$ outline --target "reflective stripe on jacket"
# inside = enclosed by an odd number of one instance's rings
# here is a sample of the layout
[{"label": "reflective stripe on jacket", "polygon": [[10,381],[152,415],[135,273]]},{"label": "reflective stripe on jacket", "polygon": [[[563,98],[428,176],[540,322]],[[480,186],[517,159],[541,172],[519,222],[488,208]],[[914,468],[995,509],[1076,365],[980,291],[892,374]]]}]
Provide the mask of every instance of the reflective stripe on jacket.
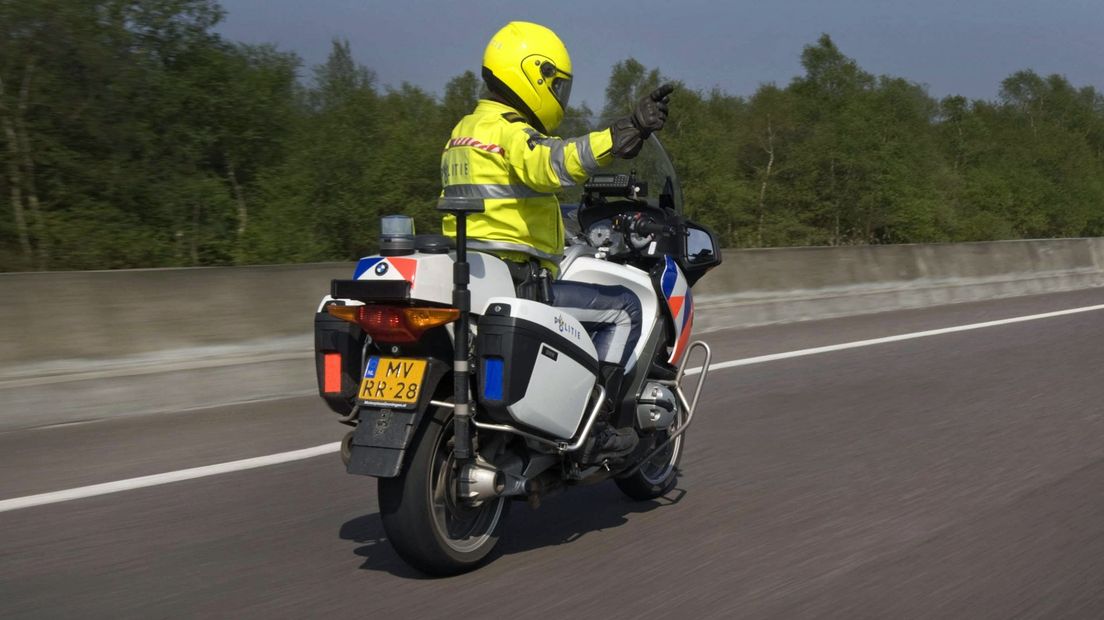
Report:
[{"label": "reflective stripe on jacket", "polygon": [[[443,196],[485,198],[485,212],[468,216],[468,238],[487,241],[486,247],[501,250],[516,248],[518,252],[496,251],[505,258],[523,261],[526,254],[537,257],[554,270],[556,258],[563,254],[564,227],[556,194],[563,188],[579,183],[612,160],[612,138],[608,129],[569,139],[545,136],[529,125],[517,111],[505,104],[481,99],[473,113],[463,118],[455,127],[442,155],[441,166]],[[452,215],[444,217],[443,233],[455,237],[455,221]]]}]

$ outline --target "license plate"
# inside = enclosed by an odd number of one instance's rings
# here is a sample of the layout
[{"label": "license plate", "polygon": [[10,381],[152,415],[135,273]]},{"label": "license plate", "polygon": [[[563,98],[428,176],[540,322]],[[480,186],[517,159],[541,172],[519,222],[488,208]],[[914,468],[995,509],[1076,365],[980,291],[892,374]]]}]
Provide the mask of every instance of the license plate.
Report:
[{"label": "license plate", "polygon": [[396,405],[413,406],[417,404],[427,365],[427,361],[423,359],[393,358],[374,356],[369,358],[359,393],[359,398],[366,404],[392,406]]}]

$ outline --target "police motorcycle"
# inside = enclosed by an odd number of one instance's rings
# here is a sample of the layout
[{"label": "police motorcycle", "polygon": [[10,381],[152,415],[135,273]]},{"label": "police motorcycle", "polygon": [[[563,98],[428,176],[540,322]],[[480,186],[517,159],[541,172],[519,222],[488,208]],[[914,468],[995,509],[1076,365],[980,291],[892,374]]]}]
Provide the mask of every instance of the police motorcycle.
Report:
[{"label": "police motorcycle", "polygon": [[[467,248],[466,215],[483,209],[481,201],[443,199],[437,208],[457,216],[456,242],[438,235],[415,236],[408,218],[383,217],[380,254],[359,260],[352,280],[334,280],[315,317],[316,367],[320,395],[343,423],[354,427],[341,444],[347,472],[377,477],[381,519],[390,543],[405,561],[427,574],[446,575],[470,571],[488,560],[512,501],[521,500],[536,508],[545,495],[567,487],[612,479],[623,493],[635,500],[655,499],[674,488],[685,437],[708,373],[711,351],[703,341],[691,342],[694,312],[692,284],[722,260],[712,231],[684,217],[677,176],[659,140],[653,134],[638,157],[591,177],[583,186],[578,208],[565,217],[571,237],[560,266],[559,280],[623,286],[640,299],[642,320],[629,367],[602,365],[583,320],[550,303],[547,271],[516,285],[502,259]],[[649,186],[662,188],[656,200],[647,198]],[[683,380],[697,374],[689,391]]]}]

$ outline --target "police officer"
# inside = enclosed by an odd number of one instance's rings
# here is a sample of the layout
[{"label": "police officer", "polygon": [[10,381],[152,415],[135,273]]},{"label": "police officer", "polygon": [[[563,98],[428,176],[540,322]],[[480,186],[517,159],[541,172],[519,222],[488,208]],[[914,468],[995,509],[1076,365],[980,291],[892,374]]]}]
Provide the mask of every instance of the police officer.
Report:
[{"label": "police officer", "polygon": [[[563,42],[548,28],[528,22],[510,22],[493,36],[484,52],[482,75],[491,98],[480,100],[475,109],[455,126],[442,156],[443,197],[484,198],[485,212],[468,216],[469,247],[495,253],[507,261],[516,280],[523,281],[537,264],[555,275],[564,247],[564,226],[556,193],[564,188],[578,184],[615,158],[634,158],[651,132],[661,129],[667,118],[668,96],[674,87],[665,85],[640,101],[631,115],[602,130],[567,139],[549,136],[562,122],[571,92],[572,64]],[[639,333],[639,301],[624,288],[561,282],[556,284],[553,303],[559,307],[610,311],[607,320],[613,327],[594,334],[603,361],[628,365],[632,342]],[[452,215],[444,217],[443,228],[446,235],[455,236],[455,221]]]},{"label": "police officer", "polygon": [[[493,250],[508,261],[524,262],[533,257],[555,274],[564,244],[564,226],[555,194],[563,188],[578,184],[614,158],[634,158],[650,133],[662,128],[667,116],[668,94],[674,89],[668,84],[641,100],[632,115],[614,123],[611,127],[567,140],[549,136],[562,122],[572,87],[572,63],[563,42],[550,30],[534,23],[511,22],[495,34],[484,52],[482,74],[491,98],[480,100],[474,111],[456,125],[442,155],[442,180],[444,197],[484,198],[486,212],[469,217],[468,232],[475,248]],[[454,236],[454,218],[445,217],[444,233]]]},{"label": "police officer", "polygon": [[[455,126],[442,156],[443,197],[484,199],[485,212],[468,216],[467,232],[470,248],[491,252],[506,260],[517,283],[533,279],[539,269],[555,275],[565,242],[564,227],[556,192],[581,182],[616,158],[632,159],[639,153],[645,138],[665,125],[672,85],[664,85],[639,102],[631,115],[602,130],[567,139],[550,136],[563,120],[572,87],[572,64],[564,44],[550,29],[533,23],[511,21],[491,38],[483,57],[482,76],[491,98],[480,100],[475,109]],[[603,379],[613,401],[618,401],[622,377],[635,361],[631,354],[640,332],[641,308],[639,299],[625,287],[559,281],[550,286],[552,299],[545,299],[575,315],[589,329],[603,366]],[[617,452],[635,442],[635,433],[620,439],[608,431],[598,449]],[[443,221],[444,234],[455,237],[455,219],[450,214]]]}]

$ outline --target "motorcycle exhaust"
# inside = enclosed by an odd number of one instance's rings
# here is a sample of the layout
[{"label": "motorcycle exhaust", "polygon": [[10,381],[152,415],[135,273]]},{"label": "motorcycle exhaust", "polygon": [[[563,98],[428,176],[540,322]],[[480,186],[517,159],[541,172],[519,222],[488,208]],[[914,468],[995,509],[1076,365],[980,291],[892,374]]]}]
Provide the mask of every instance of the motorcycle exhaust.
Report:
[{"label": "motorcycle exhaust", "polygon": [[529,495],[534,488],[531,480],[507,473],[484,461],[480,460],[463,466],[457,479],[458,485],[457,491],[459,499],[471,503],[475,503],[504,496]]}]

